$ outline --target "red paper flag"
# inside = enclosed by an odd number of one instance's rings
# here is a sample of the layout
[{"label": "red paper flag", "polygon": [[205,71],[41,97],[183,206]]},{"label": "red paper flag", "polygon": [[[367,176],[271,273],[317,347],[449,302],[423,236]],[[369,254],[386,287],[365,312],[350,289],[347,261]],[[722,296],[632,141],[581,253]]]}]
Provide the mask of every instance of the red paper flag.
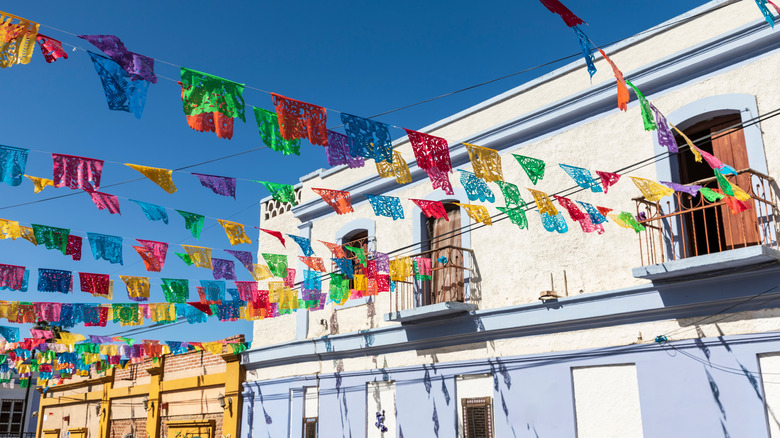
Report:
[{"label": "red paper flag", "polygon": [[300,138],[307,138],[312,144],[326,146],[328,146],[326,120],[327,116],[325,108],[285,97],[275,93],[271,93],[279,124],[280,133],[282,137],[287,140],[292,140]]},{"label": "red paper flag", "polygon": [[351,196],[349,192],[344,191],[316,188],[312,188],[312,190],[321,196],[325,202],[332,207],[333,207],[337,214],[343,214],[354,211],[351,205]]},{"label": "red paper flag", "polygon": [[272,236],[277,238],[281,243],[282,245],[286,247],[285,242],[285,240],[281,232],[259,228],[262,231]]},{"label": "red paper flag", "polygon": [[558,14],[564,21],[567,26],[570,27],[576,26],[580,24],[585,24],[585,22],[577,16],[570,10],[558,0],[540,0],[543,5],[549,10],[553,13]]}]

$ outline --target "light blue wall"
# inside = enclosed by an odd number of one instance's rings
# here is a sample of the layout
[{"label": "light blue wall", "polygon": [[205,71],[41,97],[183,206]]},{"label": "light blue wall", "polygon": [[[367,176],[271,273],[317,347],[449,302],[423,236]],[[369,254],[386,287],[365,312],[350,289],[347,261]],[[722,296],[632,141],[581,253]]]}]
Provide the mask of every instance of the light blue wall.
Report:
[{"label": "light blue wall", "polygon": [[[365,437],[367,427],[373,427],[374,413],[366,412],[367,382],[388,379],[396,382],[397,430],[387,436],[411,438],[437,436],[441,438],[456,436],[457,419],[455,375],[489,373],[494,376],[494,425],[496,437],[572,437],[577,436],[571,368],[615,364],[636,364],[644,437],[710,437],[753,438],[768,437],[768,425],[763,403],[763,387],[758,365],[757,354],[780,351],[780,334],[769,333],[756,335],[698,339],[667,344],[645,344],[539,355],[513,356],[487,360],[433,364],[404,368],[324,375],[319,375],[319,437]],[[247,404],[242,431],[244,437],[287,437],[290,412],[290,389],[315,384],[315,376],[307,376],[307,380],[299,379],[280,381],[246,383]],[[294,424],[300,424],[302,412],[293,406]],[[298,426],[291,436],[298,437],[301,432]]]}]

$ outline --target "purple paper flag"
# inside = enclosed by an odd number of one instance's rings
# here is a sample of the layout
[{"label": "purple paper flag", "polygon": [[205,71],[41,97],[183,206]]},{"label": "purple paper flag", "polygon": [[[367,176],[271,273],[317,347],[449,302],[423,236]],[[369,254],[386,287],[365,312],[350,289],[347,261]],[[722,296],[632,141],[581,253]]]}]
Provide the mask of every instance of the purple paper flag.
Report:
[{"label": "purple paper flag", "polygon": [[97,344],[104,344],[111,343],[112,341],[112,337],[110,336],[105,336],[89,335],[90,341],[91,342]]},{"label": "purple paper flag", "polygon": [[334,166],[343,164],[347,164],[351,168],[356,168],[363,167],[365,163],[364,158],[359,156],[354,158],[351,154],[350,138],[343,134],[328,130],[327,132],[328,140],[328,145],[326,149],[326,154],[329,166]]},{"label": "purple paper flag", "polygon": [[88,41],[103,52],[121,66],[130,76],[132,80],[146,80],[156,85],[158,79],[154,73],[154,59],[146,56],[129,51],[118,37],[111,35],[79,35],[79,37]]},{"label": "purple paper flag", "polygon": [[254,272],[253,259],[253,254],[247,251],[227,250],[224,251],[232,255],[242,263],[249,272]]},{"label": "purple paper flag", "polygon": [[665,117],[652,103],[648,103],[655,116],[657,128],[657,137],[659,145],[663,146],[668,148],[671,153],[678,153],[678,146],[673,134]]},{"label": "purple paper flag", "polygon": [[209,188],[216,194],[233,197],[235,200],[236,182],[236,178],[193,173],[200,181],[203,186]]},{"label": "purple paper flag", "polygon": [[236,280],[237,278],[235,272],[235,266],[233,261],[221,259],[212,258],[213,271],[213,275],[214,279]]},{"label": "purple paper flag", "polygon": [[693,197],[697,196],[699,189],[703,186],[695,185],[684,185],[672,182],[661,181],[663,184],[676,191],[681,192],[687,193]]}]

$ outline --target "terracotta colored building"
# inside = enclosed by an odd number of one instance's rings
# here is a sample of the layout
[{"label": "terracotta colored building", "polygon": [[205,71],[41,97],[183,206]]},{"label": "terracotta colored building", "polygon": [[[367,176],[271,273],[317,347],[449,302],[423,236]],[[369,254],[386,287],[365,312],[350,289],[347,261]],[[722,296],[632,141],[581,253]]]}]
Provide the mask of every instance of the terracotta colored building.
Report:
[{"label": "terracotta colored building", "polygon": [[[70,382],[51,388],[41,396],[36,437],[42,438],[139,438],[169,436],[238,437],[241,402],[240,393],[245,371],[227,344],[219,356],[206,351],[195,351],[178,355],[166,355],[156,360],[147,357],[143,362],[100,372],[92,371],[88,378],[74,377]],[[237,335],[224,341],[244,341],[243,335]]]}]

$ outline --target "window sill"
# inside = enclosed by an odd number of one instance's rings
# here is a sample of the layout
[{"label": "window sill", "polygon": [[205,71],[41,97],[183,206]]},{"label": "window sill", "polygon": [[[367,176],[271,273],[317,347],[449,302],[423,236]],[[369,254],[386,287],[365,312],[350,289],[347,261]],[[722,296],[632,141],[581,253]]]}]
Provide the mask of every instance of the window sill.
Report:
[{"label": "window sill", "polygon": [[478,309],[475,304],[459,302],[443,302],[434,304],[385,314],[384,321],[389,322],[399,322],[403,323],[420,322],[453,315],[455,314],[472,312]]},{"label": "window sill", "polygon": [[659,281],[677,279],[681,277],[689,277],[701,274],[769,263],[780,261],[780,251],[764,246],[753,246],[742,248],[666,262],[632,269],[633,277],[654,281]]}]

